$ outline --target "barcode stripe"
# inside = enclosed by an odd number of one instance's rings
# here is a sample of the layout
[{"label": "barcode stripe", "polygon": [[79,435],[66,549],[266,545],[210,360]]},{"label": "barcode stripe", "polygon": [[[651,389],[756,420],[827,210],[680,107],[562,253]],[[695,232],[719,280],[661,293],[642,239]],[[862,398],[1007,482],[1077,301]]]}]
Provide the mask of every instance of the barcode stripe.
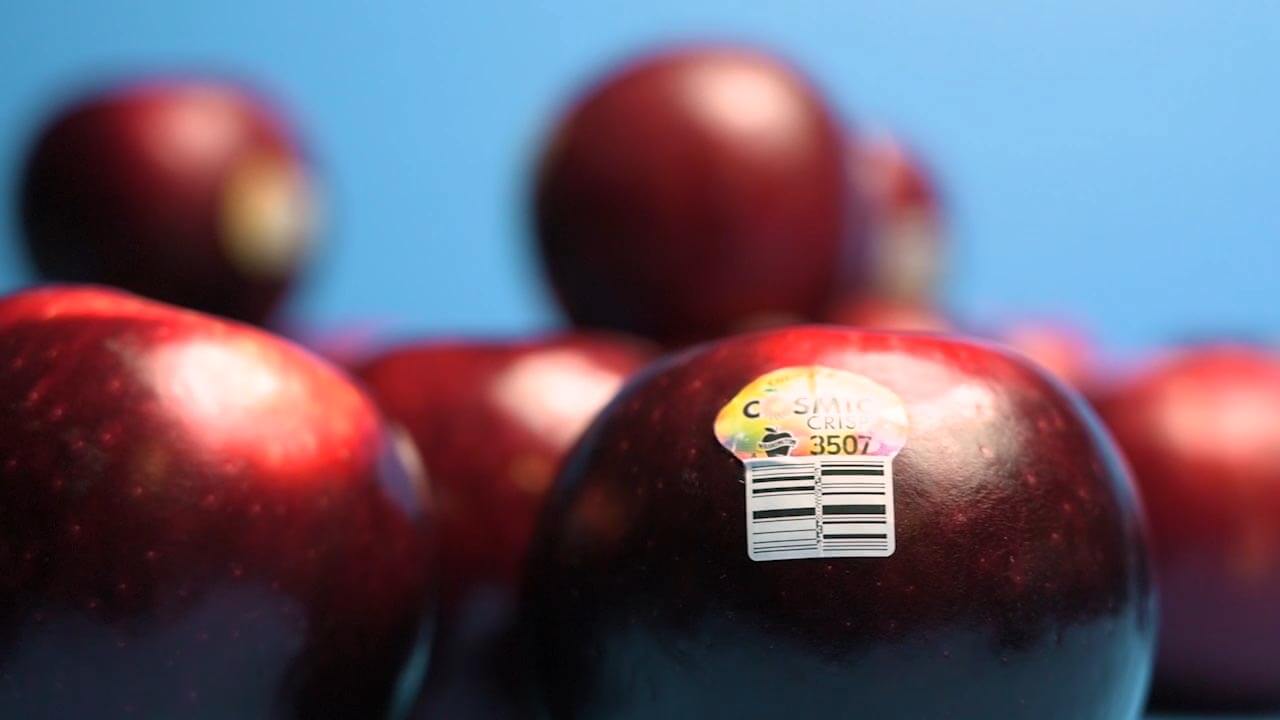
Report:
[{"label": "barcode stripe", "polygon": [[892,457],[834,458],[803,456],[796,458],[751,459],[746,461],[746,483],[749,554],[757,560],[830,557],[883,557],[893,552],[892,499]]},{"label": "barcode stripe", "polygon": [[814,485],[807,485],[805,486],[791,486],[775,488],[762,488],[753,490],[753,494],[758,495],[762,494],[781,493],[795,491],[802,491],[807,490],[811,492],[814,490]]},{"label": "barcode stripe", "polygon": [[857,524],[884,524],[884,520],[832,520],[830,521],[824,521],[824,525],[834,525]]},{"label": "barcode stripe", "polygon": [[766,483],[792,481],[814,481],[814,474],[806,475],[782,475],[773,477],[761,478],[753,478],[755,483]]},{"label": "barcode stripe", "polygon": [[778,509],[764,510],[753,511],[753,519],[765,519],[787,517],[812,516],[816,514],[815,508],[782,508]]},{"label": "barcode stripe", "polygon": [[860,514],[883,514],[885,511],[885,504],[849,504],[831,505],[823,504],[823,511],[824,515],[828,514],[835,515]]}]

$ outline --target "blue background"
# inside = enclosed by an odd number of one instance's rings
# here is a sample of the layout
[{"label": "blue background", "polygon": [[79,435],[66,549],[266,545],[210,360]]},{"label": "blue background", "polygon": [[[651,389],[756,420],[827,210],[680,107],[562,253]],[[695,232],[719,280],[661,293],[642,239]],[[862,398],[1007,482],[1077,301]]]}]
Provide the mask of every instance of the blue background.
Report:
[{"label": "blue background", "polygon": [[[1080,2],[1024,3],[861,2],[857,3],[648,1],[641,3],[285,3],[7,2],[0,6],[0,196],[12,198],[15,169],[35,124],[58,98],[94,79],[167,69],[210,71],[249,78],[290,108],[324,174],[328,211],[327,251],[293,307],[300,321],[329,327],[375,322],[398,332],[516,333],[558,323],[530,254],[525,215],[527,169],[556,110],[574,91],[608,64],[655,43],[698,38],[739,39],[772,46],[808,69],[841,111],[858,121],[898,129],[929,157],[950,198],[954,265],[947,296],[960,315],[981,319],[1046,315],[1078,322],[1118,352],[1132,352],[1181,338],[1224,334],[1270,340],[1280,334],[1272,277],[1279,258],[1280,93],[1276,93],[1280,5],[1257,2]],[[10,203],[0,229],[0,290],[29,282],[25,262],[11,240],[15,230]]]}]

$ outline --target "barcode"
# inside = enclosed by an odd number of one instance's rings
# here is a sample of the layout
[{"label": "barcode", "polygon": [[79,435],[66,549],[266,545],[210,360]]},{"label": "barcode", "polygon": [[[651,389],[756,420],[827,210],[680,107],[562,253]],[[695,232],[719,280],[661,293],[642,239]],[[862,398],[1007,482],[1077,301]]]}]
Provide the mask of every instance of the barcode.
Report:
[{"label": "barcode", "polygon": [[746,473],[748,548],[751,560],[762,561],[804,558],[844,557],[885,557],[894,553],[892,458],[875,456],[838,457],[802,456],[745,459]]}]

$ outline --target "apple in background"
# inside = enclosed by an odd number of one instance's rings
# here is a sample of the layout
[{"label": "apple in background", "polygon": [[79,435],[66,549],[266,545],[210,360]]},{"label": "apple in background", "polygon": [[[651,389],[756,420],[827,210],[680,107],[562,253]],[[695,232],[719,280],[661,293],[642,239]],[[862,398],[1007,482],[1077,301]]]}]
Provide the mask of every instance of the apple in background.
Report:
[{"label": "apple in background", "polygon": [[417,688],[425,658],[429,535],[419,476],[402,458],[413,458],[411,444],[387,432],[373,403],[340,372],[262,331],[109,290],[53,286],[0,299],[0,530],[0,716],[16,718],[381,718]]},{"label": "apple in background", "polygon": [[842,132],[819,93],[793,68],[762,52],[730,47],[688,47],[641,58],[607,76],[567,111],[547,148],[536,180],[534,210],[543,264],[563,308],[576,325],[629,332],[673,346],[753,327],[815,317],[827,305],[846,266],[860,267],[859,246],[844,239],[861,221],[854,214],[844,165]]},{"label": "apple in background", "polygon": [[1038,321],[1015,323],[998,334],[1000,341],[1031,359],[1076,389],[1090,396],[1101,383],[1094,344],[1087,334],[1077,328],[1063,323]]},{"label": "apple in background", "polygon": [[[726,339],[663,360],[632,381],[597,419],[565,464],[532,547],[523,628],[550,716],[587,719],[684,717],[1136,718],[1145,699],[1156,621],[1140,516],[1123,463],[1083,403],[1030,364],[991,346],[931,336],[865,332],[831,327],[799,327]],[[761,522],[810,523],[821,506],[821,541],[875,556],[753,560],[749,553],[808,551],[784,544],[814,541],[813,527],[776,530],[809,538],[772,540]],[[811,462],[814,450],[850,452],[853,471],[826,464],[817,502],[811,473],[746,482],[744,463]],[[891,457],[891,495],[866,490]],[[829,505],[827,492],[876,496]],[[883,542],[890,527],[895,538],[888,557],[868,543]],[[727,451],[756,453],[748,462]]]},{"label": "apple in background", "polygon": [[870,267],[847,281],[837,310],[865,300],[892,304],[904,308],[919,308],[921,313],[932,313],[944,268],[945,236],[943,210],[935,183],[920,158],[898,140],[885,133],[869,133],[851,142],[848,157],[855,200],[864,208],[868,218],[868,229],[856,228],[849,241],[856,246],[867,245]]},{"label": "apple in background", "polygon": [[829,323],[869,329],[940,333],[955,331],[953,323],[938,311],[928,306],[902,301],[866,297],[840,304],[826,317]]},{"label": "apple in background", "polygon": [[309,326],[300,324],[292,325],[283,331],[277,330],[290,339],[330,362],[344,368],[354,368],[360,366],[379,350],[383,338],[389,330],[390,324],[380,319],[364,319],[327,327]]},{"label": "apple in background", "polygon": [[1161,594],[1161,623],[1154,698],[1156,705],[1173,709],[1280,710],[1280,501],[1280,357],[1267,350],[1222,345],[1182,351],[1127,379],[1097,401],[1099,411],[1129,459],[1150,517],[1154,565]]},{"label": "apple in background", "polygon": [[396,347],[375,358],[358,371],[387,415],[406,426],[420,450],[437,504],[441,546],[448,549],[441,559],[442,615],[426,700],[427,717],[481,717],[524,716],[504,703],[501,657],[533,527],[563,455],[627,377],[652,357],[650,347],[619,338],[578,334],[518,342],[429,342]]},{"label": "apple in background", "polygon": [[21,216],[28,252],[41,276],[55,281],[104,283],[175,304],[259,324],[268,319],[300,271],[311,250],[314,216],[309,174],[289,129],[278,113],[260,99],[235,86],[216,82],[174,80],[139,83],[112,89],[67,105],[42,129],[21,178]]}]

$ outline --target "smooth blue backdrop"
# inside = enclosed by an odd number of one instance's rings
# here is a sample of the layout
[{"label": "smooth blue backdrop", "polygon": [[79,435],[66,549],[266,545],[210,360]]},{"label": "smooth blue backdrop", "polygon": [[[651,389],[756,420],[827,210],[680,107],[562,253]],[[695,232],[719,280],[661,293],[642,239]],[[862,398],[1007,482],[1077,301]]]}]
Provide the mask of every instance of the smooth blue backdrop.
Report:
[{"label": "smooth blue backdrop", "polygon": [[[960,314],[983,319],[1045,314],[1075,320],[1118,351],[1131,352],[1179,338],[1224,334],[1271,340],[1280,335],[1274,280],[1279,253],[1280,5],[1261,2],[879,2],[839,3],[655,0],[638,3],[53,2],[3,1],[0,13],[0,197],[12,198],[14,170],[33,125],[60,95],[91,80],[165,69],[213,71],[248,77],[291,108],[324,172],[330,209],[328,251],[294,306],[304,322],[336,327],[373,319],[398,332],[513,333],[558,323],[530,254],[524,210],[527,169],[554,112],[579,85],[618,58],[660,42],[695,38],[742,39],[774,47],[808,68],[843,113],[900,130],[932,159],[951,199],[955,265],[948,296]],[[11,211],[0,226],[0,290],[30,281],[14,245]]]}]

